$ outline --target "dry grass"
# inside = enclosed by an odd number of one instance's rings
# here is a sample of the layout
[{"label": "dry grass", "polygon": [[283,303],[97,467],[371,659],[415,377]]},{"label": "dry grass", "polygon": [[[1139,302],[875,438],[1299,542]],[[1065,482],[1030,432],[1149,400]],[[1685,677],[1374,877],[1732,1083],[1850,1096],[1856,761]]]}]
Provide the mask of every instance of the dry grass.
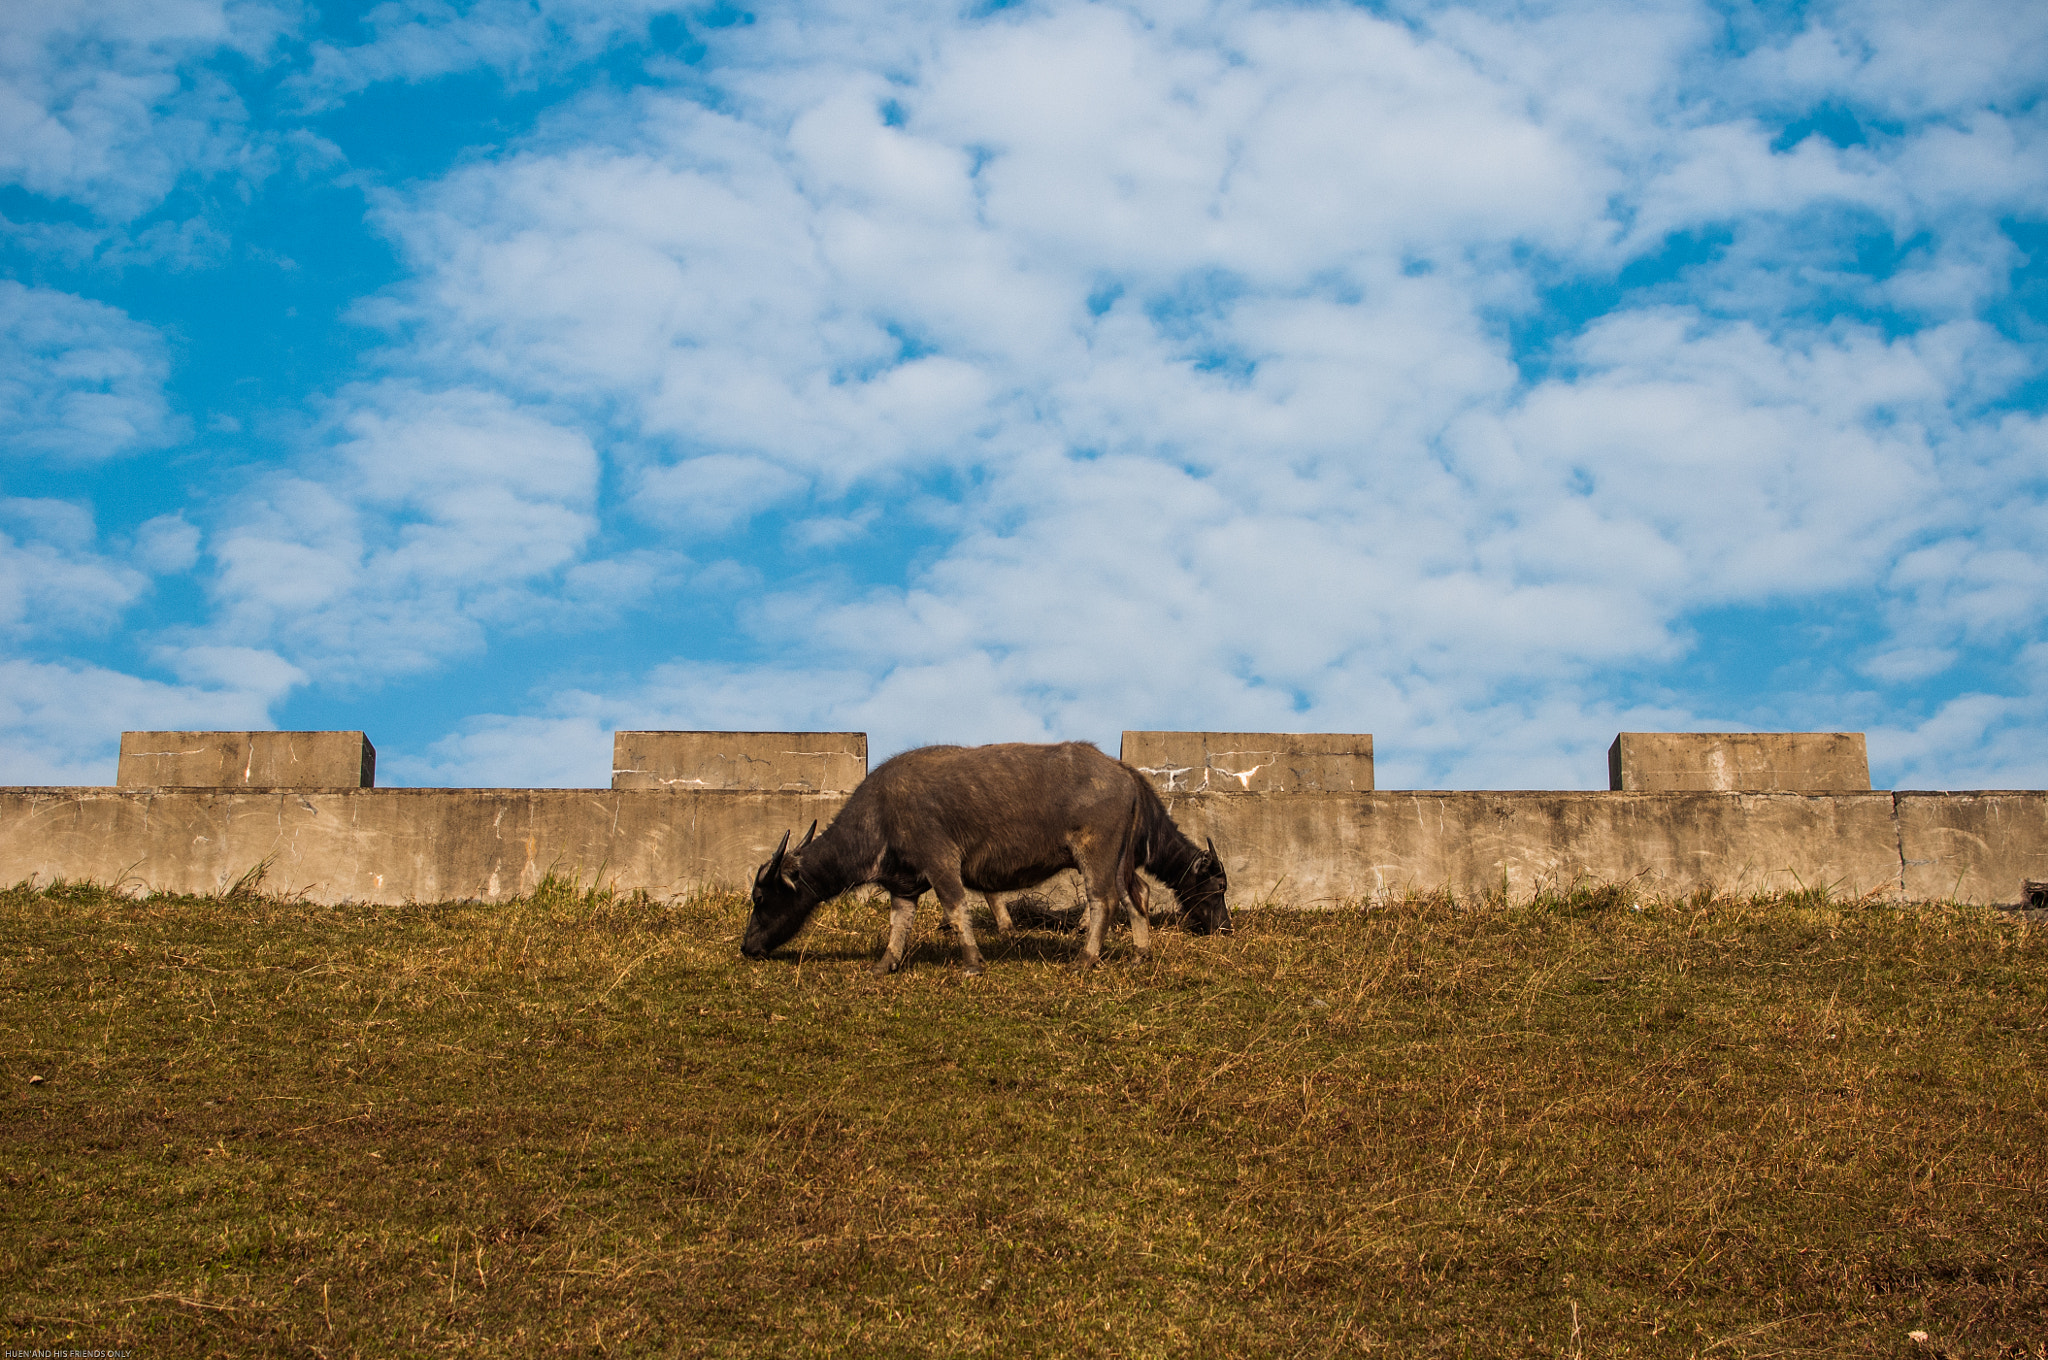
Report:
[{"label": "dry grass", "polygon": [[870,979],[884,918],[864,901],[830,905],[788,958],[748,965],[736,953],[744,902],[722,895],[659,904],[555,884],[518,904],[326,908],[259,897],[126,899],[81,886],[0,892],[1,1312],[9,1348],[130,1348],[138,1355],[912,1354],[1661,1356],[2048,1355],[2048,954],[2040,928],[1979,909],[1751,898],[1634,903],[1627,890],[1594,887],[1517,905],[1425,898],[1336,913],[1243,910],[1233,939],[1162,933],[1155,961],[1071,974],[1072,938],[1043,930],[986,942],[990,973],[969,981],[928,934],[903,975]]}]

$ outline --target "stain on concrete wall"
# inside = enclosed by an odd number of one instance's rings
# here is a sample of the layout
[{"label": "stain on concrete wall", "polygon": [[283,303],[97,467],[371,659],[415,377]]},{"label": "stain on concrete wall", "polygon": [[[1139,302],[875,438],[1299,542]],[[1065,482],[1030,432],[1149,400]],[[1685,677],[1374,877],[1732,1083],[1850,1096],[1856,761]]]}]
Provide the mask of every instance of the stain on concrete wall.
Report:
[{"label": "stain on concrete wall", "polygon": [[1365,792],[1373,790],[1373,737],[1369,734],[1287,733],[1224,733],[1165,731],[1127,731],[1122,734],[1121,759],[1149,776],[1160,793],[1262,793]]}]

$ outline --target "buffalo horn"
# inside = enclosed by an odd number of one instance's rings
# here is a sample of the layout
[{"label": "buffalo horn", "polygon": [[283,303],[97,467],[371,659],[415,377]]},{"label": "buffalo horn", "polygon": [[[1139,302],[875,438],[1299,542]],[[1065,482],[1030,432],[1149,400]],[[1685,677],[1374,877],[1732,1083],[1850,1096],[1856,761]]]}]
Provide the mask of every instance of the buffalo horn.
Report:
[{"label": "buffalo horn", "polygon": [[1208,855],[1211,861],[1216,863],[1220,863],[1220,856],[1213,843],[1213,838],[1205,838],[1207,842],[1207,847]]},{"label": "buffalo horn", "polygon": [[815,835],[817,827],[817,822],[815,819],[810,826],[803,841],[799,843],[798,850],[800,851],[810,844]]},{"label": "buffalo horn", "polygon": [[790,835],[790,831],[785,831],[766,868],[766,872],[771,875],[779,870],[786,851]]}]

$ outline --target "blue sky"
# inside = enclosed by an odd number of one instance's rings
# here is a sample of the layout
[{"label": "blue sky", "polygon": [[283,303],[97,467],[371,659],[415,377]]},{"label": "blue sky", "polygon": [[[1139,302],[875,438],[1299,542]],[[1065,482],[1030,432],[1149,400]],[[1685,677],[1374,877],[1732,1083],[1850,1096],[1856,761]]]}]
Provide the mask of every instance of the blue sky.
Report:
[{"label": "blue sky", "polygon": [[1882,787],[2042,787],[2048,757],[2048,9],[2030,4],[1030,4],[290,3],[285,0],[73,0],[0,14],[0,783],[108,783],[123,728],[363,728],[386,784],[605,785],[615,728],[865,729],[877,755],[929,740],[1115,739],[1122,728],[1372,731],[1381,787],[1600,787],[1616,730],[1864,729]]}]

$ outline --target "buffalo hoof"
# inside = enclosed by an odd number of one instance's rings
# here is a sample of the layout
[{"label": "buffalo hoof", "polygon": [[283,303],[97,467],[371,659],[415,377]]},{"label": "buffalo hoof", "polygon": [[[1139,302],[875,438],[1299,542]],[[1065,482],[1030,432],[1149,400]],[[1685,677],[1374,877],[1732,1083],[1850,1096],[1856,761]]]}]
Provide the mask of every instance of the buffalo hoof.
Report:
[{"label": "buffalo hoof", "polygon": [[1082,955],[1074,960],[1070,965],[1071,969],[1079,974],[1089,972],[1097,968],[1100,962],[1099,957],[1088,955]]},{"label": "buffalo hoof", "polygon": [[970,977],[981,976],[986,970],[984,964],[978,961],[963,966],[963,975]]},{"label": "buffalo hoof", "polygon": [[901,963],[900,959],[886,955],[871,966],[869,971],[872,976],[880,977],[887,976],[897,971]]}]

